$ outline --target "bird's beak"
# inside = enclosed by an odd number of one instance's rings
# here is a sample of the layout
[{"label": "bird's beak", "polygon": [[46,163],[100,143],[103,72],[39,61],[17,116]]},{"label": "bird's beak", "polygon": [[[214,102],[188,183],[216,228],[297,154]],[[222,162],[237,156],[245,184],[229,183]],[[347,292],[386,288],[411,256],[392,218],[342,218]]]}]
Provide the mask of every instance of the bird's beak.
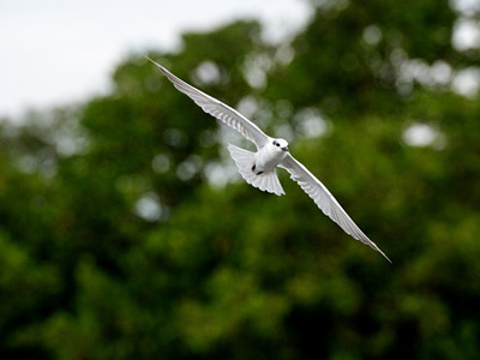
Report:
[{"label": "bird's beak", "polygon": [[280,148],[284,151],[287,151],[288,153],[289,148],[288,150],[288,146],[287,146]]}]

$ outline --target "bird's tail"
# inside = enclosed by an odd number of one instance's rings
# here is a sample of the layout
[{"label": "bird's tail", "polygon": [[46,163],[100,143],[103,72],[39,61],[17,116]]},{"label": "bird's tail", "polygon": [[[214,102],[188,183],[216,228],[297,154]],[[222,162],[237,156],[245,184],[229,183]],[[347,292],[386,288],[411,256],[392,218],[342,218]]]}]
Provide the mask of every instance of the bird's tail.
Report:
[{"label": "bird's tail", "polygon": [[285,194],[285,193],[276,174],[275,170],[262,173],[257,175],[252,169],[255,164],[255,154],[249,151],[230,144],[228,149],[241,175],[246,181],[246,182],[263,191],[273,193],[279,196]]}]

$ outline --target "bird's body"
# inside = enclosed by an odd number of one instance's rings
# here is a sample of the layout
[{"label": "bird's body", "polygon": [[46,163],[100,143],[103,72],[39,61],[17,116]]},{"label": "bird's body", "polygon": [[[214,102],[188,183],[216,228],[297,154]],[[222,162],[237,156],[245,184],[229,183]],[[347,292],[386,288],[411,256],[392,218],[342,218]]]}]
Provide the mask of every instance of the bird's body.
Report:
[{"label": "bird's body", "polygon": [[[261,172],[274,171],[280,162],[285,159],[288,154],[288,143],[283,139],[271,139],[264,147],[258,150],[255,154],[255,167],[254,172],[258,174]],[[282,147],[276,145],[274,144],[279,144],[279,140],[286,144]]]},{"label": "bird's body", "polygon": [[353,221],[329,191],[304,165],[299,162],[289,153],[288,143],[285,139],[269,137],[256,125],[238,112],[227,105],[197,89],[175,76],[165,68],[151,59],[147,58],[159,68],[179,91],[187,95],[207,113],[215,117],[225,124],[233,128],[256,145],[258,151],[252,152],[230,144],[228,148],[233,159],[241,175],[249,184],[260,189],[280,196],[285,194],[276,173],[276,167],[285,168],[290,174],[292,179],[297,182],[323,212],[335,222],[349,235],[379,252],[390,262],[390,260],[376,244],[369,239]]},{"label": "bird's body", "polygon": [[288,155],[288,150],[282,150],[273,143],[281,140],[286,141],[282,139],[272,139],[256,152],[252,152],[235,146],[230,144],[228,148],[233,158],[242,177],[251,185],[260,189],[280,196],[285,194],[276,174],[276,168]]}]

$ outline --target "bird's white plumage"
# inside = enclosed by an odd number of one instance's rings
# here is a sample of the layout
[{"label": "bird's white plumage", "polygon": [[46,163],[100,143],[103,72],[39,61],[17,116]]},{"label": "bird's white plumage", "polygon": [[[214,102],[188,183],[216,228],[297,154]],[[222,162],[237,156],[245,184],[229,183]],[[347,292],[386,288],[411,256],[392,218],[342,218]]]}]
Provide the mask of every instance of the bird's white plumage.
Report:
[{"label": "bird's white plumage", "polygon": [[173,74],[164,67],[148,57],[146,58],[156,65],[162,73],[166,75],[167,77],[179,91],[183,93],[189,97],[207,113],[213,116],[237,131],[256,145],[258,149],[262,148],[267,142],[269,138],[260,128],[237,111],[229,106],[208,95],[182,80]]},{"label": "bird's white plumage", "polygon": [[[275,166],[282,167],[290,173],[291,177],[312,199],[322,212],[340,226],[346,233],[382,254],[390,263],[391,261],[380,248],[363,233],[325,186],[302,164],[295,159],[288,151],[288,143],[282,139],[273,139],[266,135],[260,128],[234,109],[190,85],[177,77],[159,64],[147,57],[153,63],[164,73],[177,89],[188,96],[206,112],[233,128],[256,145],[259,152],[255,153],[230,145],[229,150],[243,178],[250,184],[262,190],[280,195],[285,194],[275,172],[275,167],[259,174],[254,172],[253,164],[264,155],[270,159],[279,159]],[[280,147],[278,142],[283,143],[283,150],[274,146]],[[286,150],[286,156],[280,152]],[[265,162],[257,165],[268,164]]]},{"label": "bird's white plumage", "polygon": [[285,194],[274,169],[266,172],[260,175],[255,174],[251,167],[255,164],[255,154],[249,151],[230,144],[228,149],[242,177],[251,185],[258,188],[263,191],[273,193],[279,196]]},{"label": "bird's white plumage", "polygon": [[323,212],[326,215],[341,227],[349,235],[374,249],[379,252],[390,262],[392,262],[379,247],[365,235],[350,217],[326,187],[302,164],[289,154],[278,166],[284,168],[291,174],[291,179],[298,183],[303,190],[310,196],[315,203]]}]

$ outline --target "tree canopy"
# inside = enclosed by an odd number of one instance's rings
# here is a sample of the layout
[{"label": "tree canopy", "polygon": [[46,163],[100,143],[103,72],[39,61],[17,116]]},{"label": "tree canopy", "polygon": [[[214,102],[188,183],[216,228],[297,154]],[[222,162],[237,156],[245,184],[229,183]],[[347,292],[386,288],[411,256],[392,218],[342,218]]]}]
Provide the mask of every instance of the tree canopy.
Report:
[{"label": "tree canopy", "polygon": [[312,17],[301,32],[277,45],[265,40],[260,23],[249,20],[238,21],[204,33],[185,33],[179,52],[151,49],[148,55],[204,91],[239,109],[267,132],[291,140],[290,151],[324,182],[360,227],[394,261],[391,266],[378,253],[352,239],[327,218],[282,169],[278,171],[287,196],[278,197],[258,191],[240,180],[224,144],[251,146],[202,112],[192,101],[178,91],[140,54],[132,54],[112,74],[112,92],[75,105],[24,114],[27,122],[18,127],[5,120],[0,127],[0,353],[3,358],[54,359],[372,359],[476,359],[480,357],[480,269],[479,212],[480,144],[479,44],[460,45],[455,32],[461,21],[479,21],[479,7],[466,8],[461,1],[420,0],[399,2],[391,0],[355,1],[311,1]]}]

